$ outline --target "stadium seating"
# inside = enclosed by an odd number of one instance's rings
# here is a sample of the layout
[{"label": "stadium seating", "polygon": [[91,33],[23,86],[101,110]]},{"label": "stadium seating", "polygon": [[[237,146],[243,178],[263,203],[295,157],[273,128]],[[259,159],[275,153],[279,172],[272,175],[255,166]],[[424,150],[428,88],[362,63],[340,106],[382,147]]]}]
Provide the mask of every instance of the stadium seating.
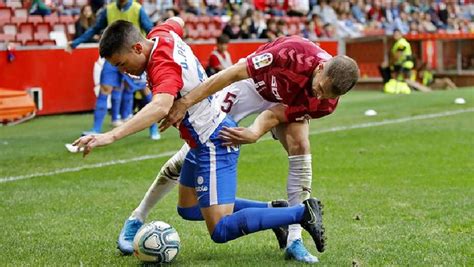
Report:
[{"label": "stadium seating", "polygon": [[29,41],[33,41],[33,35],[29,33],[17,33],[16,36],[16,41],[24,45]]},{"label": "stadium seating", "polygon": [[28,34],[32,36],[34,32],[34,24],[32,23],[23,23],[19,25],[18,30],[19,33]]},{"label": "stadium seating", "polygon": [[34,40],[28,40],[23,44],[26,46],[38,46],[40,45],[40,41]]},{"label": "stadium seating", "polygon": [[41,22],[43,23],[39,23],[35,25],[35,33],[46,33],[48,34],[51,30],[50,24],[49,23]]},{"label": "stadium seating", "polygon": [[57,23],[59,22],[59,18],[57,13],[53,13],[53,14],[44,17],[44,22],[46,22],[50,24],[52,26]]},{"label": "stadium seating", "polygon": [[15,35],[13,34],[1,34],[0,32],[0,43],[10,42],[15,41]]},{"label": "stadium seating", "polygon": [[11,1],[7,1],[5,5],[8,7],[9,7],[13,9],[18,8],[22,8],[23,6],[22,2],[20,1],[22,0],[9,0]]},{"label": "stadium seating", "polygon": [[49,39],[47,40],[43,40],[41,43],[41,45],[46,46],[55,46],[56,44],[57,43],[53,40]]},{"label": "stadium seating", "polygon": [[35,25],[39,23],[42,23],[43,21],[43,17],[38,15],[30,15],[29,17],[28,15],[27,22],[32,23]]},{"label": "stadium seating", "polygon": [[3,25],[3,33],[7,34],[11,34],[15,35],[18,31],[17,25],[13,24],[8,23],[8,24]]},{"label": "stadium seating", "polygon": [[67,29],[65,24],[59,23],[57,23],[53,25],[52,30],[58,32],[62,32],[66,34],[67,34]]},{"label": "stadium seating", "polygon": [[28,14],[28,10],[23,8],[16,8],[18,9],[14,9],[14,16],[12,17],[11,18],[10,22],[19,25],[19,24],[27,22]]},{"label": "stadium seating", "polygon": [[0,7],[0,27],[7,23],[9,23],[11,19],[12,13],[11,14],[11,9],[8,7]]}]

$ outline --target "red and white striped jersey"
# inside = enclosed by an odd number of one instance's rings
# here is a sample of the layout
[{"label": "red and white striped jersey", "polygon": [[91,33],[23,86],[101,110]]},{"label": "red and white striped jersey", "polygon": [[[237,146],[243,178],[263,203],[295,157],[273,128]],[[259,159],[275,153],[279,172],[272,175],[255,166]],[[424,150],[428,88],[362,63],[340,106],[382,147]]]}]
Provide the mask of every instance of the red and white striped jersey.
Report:
[{"label": "red and white striped jersey", "polygon": [[[153,94],[165,93],[170,94],[178,98],[187,94],[207,78],[205,71],[191,49],[181,38],[183,35],[183,29],[178,23],[172,20],[168,21],[152,29],[147,38],[155,41],[147,66],[148,81]],[[187,113],[180,126],[180,131],[181,137],[189,143],[191,147],[196,147],[196,142],[205,143],[213,132],[226,116],[226,114],[212,104],[213,98],[209,97],[194,105],[188,109]]]}]

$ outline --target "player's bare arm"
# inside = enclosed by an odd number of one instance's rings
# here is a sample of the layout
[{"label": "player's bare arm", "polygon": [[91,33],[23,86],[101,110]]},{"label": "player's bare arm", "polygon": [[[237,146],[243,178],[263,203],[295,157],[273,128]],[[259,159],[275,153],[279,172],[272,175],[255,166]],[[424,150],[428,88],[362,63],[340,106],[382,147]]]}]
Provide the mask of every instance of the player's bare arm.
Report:
[{"label": "player's bare arm", "polygon": [[188,108],[209,96],[221,90],[232,83],[241,80],[249,78],[247,71],[246,62],[240,62],[212,76],[179,100],[175,101],[169,113],[160,125],[160,131],[164,131],[172,125],[174,125],[180,122],[184,116]]},{"label": "player's bare arm", "polygon": [[220,133],[220,138],[225,140],[224,145],[229,146],[254,143],[262,136],[273,128],[281,123],[286,123],[287,119],[285,114],[286,106],[282,104],[279,104],[267,110],[266,110],[257,116],[252,125],[248,128],[242,127],[228,128],[224,128]]},{"label": "player's bare arm", "polygon": [[141,110],[131,119],[122,125],[110,131],[103,134],[85,136],[78,139],[72,144],[84,149],[83,155],[85,156],[91,152],[94,147],[105,146],[110,144],[127,136],[140,131],[148,127],[154,123],[164,118],[169,111],[173,103],[174,97],[169,94],[164,93],[162,94],[158,94],[154,96],[152,101]]}]

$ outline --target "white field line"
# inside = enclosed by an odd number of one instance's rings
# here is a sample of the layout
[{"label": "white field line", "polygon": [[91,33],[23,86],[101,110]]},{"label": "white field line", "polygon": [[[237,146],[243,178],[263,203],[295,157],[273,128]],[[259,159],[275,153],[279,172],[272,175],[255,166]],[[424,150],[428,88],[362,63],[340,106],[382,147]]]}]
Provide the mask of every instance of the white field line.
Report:
[{"label": "white field line", "polygon": [[[165,157],[169,157],[178,151],[168,151],[158,154],[150,155],[146,155],[129,159],[115,160],[102,163],[93,164],[70,168],[58,169],[50,172],[38,173],[17,176],[3,177],[0,178],[0,183],[10,182],[44,176],[51,176],[64,173],[77,172],[86,169],[92,169],[134,162]],[[385,120],[377,122],[371,122],[359,124],[329,128],[310,132],[310,135],[314,135],[331,132],[335,132],[356,129],[374,127],[386,125],[402,123],[412,121],[436,118],[450,116],[470,112],[474,112],[474,108],[467,108],[469,109],[464,109],[444,112],[412,116],[389,120]],[[270,138],[264,138],[262,141],[272,139]]]}]

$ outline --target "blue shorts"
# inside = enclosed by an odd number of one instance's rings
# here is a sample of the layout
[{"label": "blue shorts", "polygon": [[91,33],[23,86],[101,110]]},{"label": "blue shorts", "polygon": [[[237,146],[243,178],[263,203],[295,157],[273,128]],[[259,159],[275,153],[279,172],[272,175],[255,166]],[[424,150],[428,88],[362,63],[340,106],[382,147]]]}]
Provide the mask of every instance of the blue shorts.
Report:
[{"label": "blue shorts", "polygon": [[119,72],[118,68],[112,65],[107,61],[105,61],[101,74],[100,81],[100,85],[106,85],[118,88],[122,88],[122,81],[126,82],[131,90],[136,91],[142,89],[146,87],[146,79],[134,80],[130,76],[123,74]]},{"label": "blue shorts", "polygon": [[185,186],[195,188],[200,208],[215,205],[235,203],[237,180],[237,164],[240,151],[239,148],[226,147],[222,145],[222,141],[217,137],[222,127],[237,127],[236,123],[227,117],[219,126],[211,136],[208,142],[190,150],[186,156],[181,172],[180,179],[180,183]]}]

